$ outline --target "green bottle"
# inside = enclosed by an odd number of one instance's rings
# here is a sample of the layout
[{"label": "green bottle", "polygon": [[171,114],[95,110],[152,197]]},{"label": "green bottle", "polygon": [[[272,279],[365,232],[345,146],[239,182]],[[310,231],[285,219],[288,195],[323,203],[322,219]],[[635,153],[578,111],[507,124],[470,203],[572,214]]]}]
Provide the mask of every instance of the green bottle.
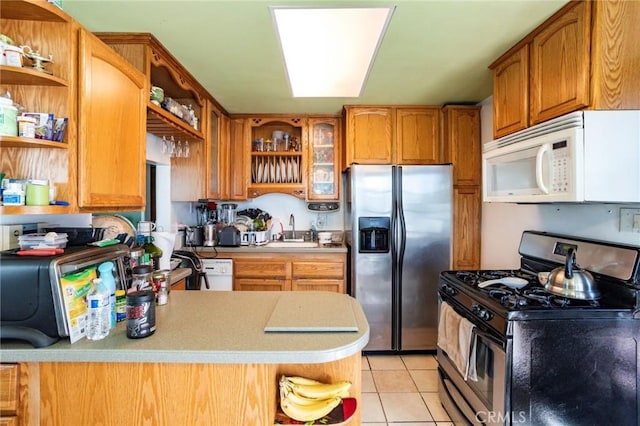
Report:
[{"label": "green bottle", "polygon": [[151,265],[154,270],[160,270],[160,258],[162,257],[163,253],[161,249],[153,243],[154,238],[151,236],[146,236],[142,247],[147,255],[148,253],[151,260]]}]

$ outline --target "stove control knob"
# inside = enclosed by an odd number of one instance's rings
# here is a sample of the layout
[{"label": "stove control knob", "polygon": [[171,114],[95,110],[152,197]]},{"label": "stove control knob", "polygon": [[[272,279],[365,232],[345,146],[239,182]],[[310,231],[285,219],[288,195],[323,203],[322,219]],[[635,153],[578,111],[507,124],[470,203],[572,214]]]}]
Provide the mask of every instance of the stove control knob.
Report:
[{"label": "stove control knob", "polygon": [[445,283],[442,287],[443,292],[450,296],[455,296],[457,293],[457,291],[453,288],[450,286],[446,284]]},{"label": "stove control knob", "polygon": [[472,307],[472,312],[478,316],[481,319],[485,321],[489,321],[493,318],[493,314],[483,307],[475,303]]}]

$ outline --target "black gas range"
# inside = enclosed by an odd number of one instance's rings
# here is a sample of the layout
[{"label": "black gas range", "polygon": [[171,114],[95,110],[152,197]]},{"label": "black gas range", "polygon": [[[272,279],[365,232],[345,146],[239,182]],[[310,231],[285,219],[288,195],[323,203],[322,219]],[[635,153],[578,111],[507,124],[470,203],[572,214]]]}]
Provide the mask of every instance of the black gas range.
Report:
[{"label": "black gas range", "polygon": [[[520,243],[521,269],[445,271],[440,274],[439,289],[441,316],[445,303],[462,319],[472,325],[473,335],[469,358],[477,377],[465,379],[465,373],[439,345],[440,397],[451,418],[465,424],[500,424],[561,425],[603,424],[640,425],[640,268],[640,247],[591,240],[570,236],[525,230]],[[538,277],[564,265],[568,246],[575,250],[580,266],[592,274],[601,296],[592,300],[579,300],[548,291]]]}]

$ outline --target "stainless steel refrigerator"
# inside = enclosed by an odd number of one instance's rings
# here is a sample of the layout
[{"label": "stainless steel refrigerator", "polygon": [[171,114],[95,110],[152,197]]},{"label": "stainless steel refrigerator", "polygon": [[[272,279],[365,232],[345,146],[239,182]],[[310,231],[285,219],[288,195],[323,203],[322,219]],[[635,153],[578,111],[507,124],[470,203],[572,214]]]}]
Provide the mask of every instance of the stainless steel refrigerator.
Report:
[{"label": "stainless steel refrigerator", "polygon": [[438,315],[437,288],[439,273],[450,268],[453,205],[452,165],[404,166],[372,165],[353,165],[344,173],[345,228],[350,260],[348,285],[349,291],[362,305],[370,327],[370,340],[364,351],[416,351],[436,349]]}]

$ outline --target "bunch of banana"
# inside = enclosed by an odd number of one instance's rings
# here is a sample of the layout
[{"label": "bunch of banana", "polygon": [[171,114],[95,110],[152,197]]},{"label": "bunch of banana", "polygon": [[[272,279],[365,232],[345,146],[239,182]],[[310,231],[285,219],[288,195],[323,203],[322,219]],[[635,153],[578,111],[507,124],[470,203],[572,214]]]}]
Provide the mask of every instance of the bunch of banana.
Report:
[{"label": "bunch of banana", "polygon": [[349,390],[352,384],[348,381],[342,381],[329,384],[306,378],[297,376],[286,376],[282,375],[279,383],[280,395],[280,405],[284,413],[292,419],[305,422],[320,419],[328,414],[341,403],[342,398],[349,396]]}]

